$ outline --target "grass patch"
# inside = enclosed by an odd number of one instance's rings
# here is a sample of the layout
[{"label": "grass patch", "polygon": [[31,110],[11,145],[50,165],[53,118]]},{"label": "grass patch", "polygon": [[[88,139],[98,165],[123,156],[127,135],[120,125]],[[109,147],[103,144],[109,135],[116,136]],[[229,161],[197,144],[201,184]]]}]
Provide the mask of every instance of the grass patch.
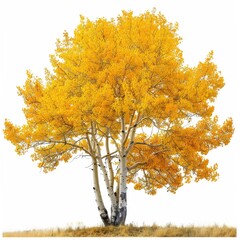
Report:
[{"label": "grass patch", "polygon": [[131,224],[129,225],[116,227],[112,226],[104,227],[79,227],[74,229],[70,227],[66,229],[46,230],[36,230],[16,232],[9,232],[3,233],[3,237],[236,237],[237,232],[236,228],[232,227],[224,226],[217,226],[197,227],[193,226],[179,227],[172,225],[168,225],[163,227],[155,225],[151,226],[141,226],[139,227]]}]

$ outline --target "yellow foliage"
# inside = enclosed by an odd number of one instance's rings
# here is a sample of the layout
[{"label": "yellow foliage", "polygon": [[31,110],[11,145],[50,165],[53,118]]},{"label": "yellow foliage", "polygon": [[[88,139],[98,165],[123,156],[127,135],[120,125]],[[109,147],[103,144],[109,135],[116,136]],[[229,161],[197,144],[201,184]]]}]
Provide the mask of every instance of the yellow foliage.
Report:
[{"label": "yellow foliage", "polygon": [[137,190],[141,190],[143,188],[141,184],[138,182],[134,185],[134,189]]},{"label": "yellow foliage", "polygon": [[[214,109],[213,104],[220,90],[224,85],[224,80],[213,61],[213,52],[208,53],[205,60],[194,67],[185,66],[182,52],[179,46],[181,39],[178,33],[178,24],[168,23],[163,15],[154,11],[141,14],[136,16],[131,12],[124,11],[115,19],[109,20],[102,18],[92,21],[82,16],[72,36],[64,32],[62,40],[57,39],[55,52],[50,57],[52,71],[46,69],[44,81],[27,70],[27,78],[24,86],[18,88],[19,95],[23,97],[25,104],[24,113],[26,117],[26,124],[20,127],[14,125],[6,119],[4,133],[6,139],[11,141],[15,146],[18,153],[23,154],[30,148],[34,148],[33,160],[39,162],[38,166],[42,168],[47,172],[55,169],[60,161],[68,161],[74,154],[81,152],[96,158],[98,145],[102,151],[102,155],[107,154],[104,149],[106,137],[110,139],[113,152],[121,156],[121,149],[125,149],[127,153],[127,163],[129,170],[128,182],[134,183],[134,189],[143,189],[150,194],[155,194],[157,189],[165,187],[173,193],[187,181],[204,179],[217,181],[217,165],[209,167],[209,161],[204,158],[211,150],[229,143],[234,130],[232,119],[227,119],[222,125],[218,124],[218,118],[213,116]],[[120,126],[124,118],[124,131]],[[124,132],[126,139],[120,139]]]}]

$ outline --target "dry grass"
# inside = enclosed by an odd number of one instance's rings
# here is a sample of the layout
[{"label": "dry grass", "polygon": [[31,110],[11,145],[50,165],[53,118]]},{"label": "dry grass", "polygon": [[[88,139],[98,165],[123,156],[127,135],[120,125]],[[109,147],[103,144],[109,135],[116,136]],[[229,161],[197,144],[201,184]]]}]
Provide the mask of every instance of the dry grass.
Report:
[{"label": "dry grass", "polygon": [[84,227],[74,229],[72,228],[52,230],[36,230],[17,232],[9,232],[3,233],[3,237],[236,237],[236,228],[232,227],[223,226],[197,227],[192,226],[184,227],[177,227],[170,224],[164,227],[159,226],[155,225],[151,226],[146,226],[138,227],[131,224],[125,226],[115,227],[111,226],[107,227],[92,227],[88,228]]}]

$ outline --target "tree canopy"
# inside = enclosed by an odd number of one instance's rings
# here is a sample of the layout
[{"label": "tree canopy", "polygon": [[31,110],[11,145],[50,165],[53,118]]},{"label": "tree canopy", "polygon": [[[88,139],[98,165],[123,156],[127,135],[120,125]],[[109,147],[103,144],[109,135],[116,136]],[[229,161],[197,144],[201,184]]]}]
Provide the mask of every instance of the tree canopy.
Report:
[{"label": "tree canopy", "polygon": [[14,125],[7,119],[5,123],[5,137],[15,145],[18,153],[23,154],[31,148],[35,149],[31,159],[38,162],[38,166],[46,172],[54,170],[58,165],[60,161],[68,162],[74,154],[88,154],[104,173],[106,186],[111,189],[121,181],[119,167],[115,172],[113,166],[118,166],[119,162],[116,156],[122,161],[126,158],[127,182],[134,184],[135,189],[144,189],[147,194],[155,194],[158,189],[165,187],[170,191],[174,192],[185,183],[194,180],[206,179],[214,181],[218,178],[217,165],[210,165],[207,156],[210,150],[229,144],[233,131],[232,118],[227,119],[223,124],[218,124],[218,117],[214,115],[214,103],[219,91],[224,85],[224,80],[213,61],[213,52],[208,53],[205,60],[194,67],[190,67],[184,64],[183,54],[180,48],[181,38],[178,34],[178,24],[169,23],[163,15],[154,11],[141,14],[136,16],[131,12],[124,11],[115,19],[100,18],[94,21],[81,16],[80,21],[72,37],[65,31],[62,39],[57,39],[55,52],[49,57],[53,69],[46,69],[44,81],[27,70],[27,79],[24,87],[18,87],[19,95],[23,97],[25,104],[24,112],[26,119],[26,124],[22,126]]}]

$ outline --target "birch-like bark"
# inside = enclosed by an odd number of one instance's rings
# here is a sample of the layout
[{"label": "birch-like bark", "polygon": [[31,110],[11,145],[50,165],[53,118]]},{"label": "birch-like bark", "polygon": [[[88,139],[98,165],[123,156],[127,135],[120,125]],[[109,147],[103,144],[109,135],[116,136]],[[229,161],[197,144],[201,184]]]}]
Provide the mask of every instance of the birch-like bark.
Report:
[{"label": "birch-like bark", "polygon": [[126,152],[126,156],[128,155],[132,148],[134,144],[134,139],[136,132],[137,127],[139,123],[140,115],[139,113],[134,124],[131,128],[130,142],[125,152]]},{"label": "birch-like bark", "polygon": [[109,142],[109,129],[107,130],[106,139],[106,149],[107,157],[106,157],[108,162],[109,178],[109,183],[113,190],[114,186],[114,174],[112,166],[112,158],[110,153]]},{"label": "birch-like bark", "polygon": [[[95,142],[97,156],[97,160],[100,168],[103,174],[103,176],[106,188],[107,188],[107,192],[111,202],[111,224],[114,224],[117,216],[117,210],[118,208],[115,194],[114,193],[113,188],[110,184],[109,178],[108,175],[106,168],[103,163],[101,155],[101,151],[99,143],[94,133],[93,138]],[[94,132],[96,131],[96,127],[95,124],[92,124],[93,133]]]},{"label": "birch-like bark", "polygon": [[109,143],[109,129],[107,130],[106,139],[106,149],[108,165],[109,175],[109,184],[112,191],[111,194],[114,194],[114,201],[110,201],[112,202],[111,211],[111,224],[114,225],[117,217],[118,211],[118,201],[117,199],[118,197],[114,191],[114,174],[112,166],[112,162],[111,161],[112,159],[110,154]]},{"label": "birch-like bark", "polygon": [[98,157],[98,162],[100,166],[101,170],[103,174],[104,180],[111,203],[111,224],[113,224],[114,225],[117,215],[118,206],[117,205],[116,197],[113,190],[112,186],[110,185],[108,175],[105,167],[102,161],[101,157]]},{"label": "birch-like bark", "polygon": [[105,226],[110,225],[110,220],[108,214],[108,213],[105,207],[102,199],[101,192],[99,184],[98,173],[98,169],[97,162],[95,158],[92,158],[93,168],[93,183],[94,187],[93,188],[95,196],[95,198],[98,208],[98,210],[100,214],[101,219]]},{"label": "birch-like bark", "polygon": [[122,116],[121,119],[121,145],[120,164],[120,177],[119,196],[119,208],[117,217],[116,221],[116,225],[124,225],[125,223],[127,212],[127,174],[126,155],[126,150],[124,145],[125,135],[126,137],[125,127],[125,123],[124,116]]},{"label": "birch-like bark", "polygon": [[88,135],[87,133],[86,137],[90,150],[92,158],[93,172],[93,188],[95,196],[95,200],[97,204],[98,210],[100,214],[100,217],[105,226],[110,225],[110,221],[107,210],[105,206],[102,198],[101,191],[99,183],[98,169],[96,153],[96,146],[97,146],[93,136],[95,135],[94,129],[92,129],[92,135],[91,140]]}]

